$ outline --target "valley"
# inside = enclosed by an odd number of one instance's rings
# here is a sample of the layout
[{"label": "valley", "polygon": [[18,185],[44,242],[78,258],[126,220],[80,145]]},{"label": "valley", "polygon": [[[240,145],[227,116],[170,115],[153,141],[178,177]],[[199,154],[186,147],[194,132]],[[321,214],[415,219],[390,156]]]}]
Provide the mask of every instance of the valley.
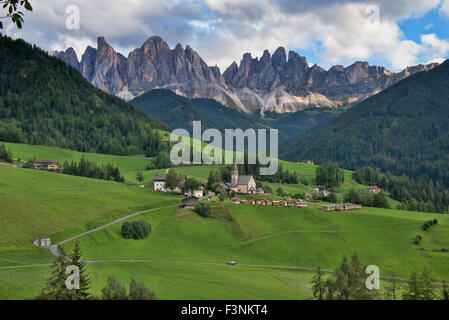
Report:
[{"label": "valley", "polygon": [[[372,208],[351,212],[323,212],[319,202],[304,209],[276,207],[245,204],[236,205],[227,200],[222,204],[215,199],[211,218],[202,218],[189,209],[168,208],[142,214],[130,220],[146,219],[154,228],[148,239],[139,241],[123,239],[120,234],[120,223],[68,242],[63,245],[68,252],[78,240],[87,259],[95,262],[87,265],[93,281],[93,294],[99,294],[109,274],[125,282],[132,276],[145,283],[156,291],[161,299],[308,299],[311,294],[309,282],[314,273],[308,270],[320,266],[331,271],[337,267],[343,254],[349,255],[356,249],[367,263],[378,265],[386,277],[392,268],[405,278],[413,271],[419,271],[421,263],[426,263],[438,279],[446,279],[446,252],[419,251],[412,241],[416,234],[422,234],[421,225],[428,220],[437,218],[440,224],[425,233],[422,246],[428,249],[439,249],[448,241],[449,221],[445,215]],[[0,214],[5,217],[0,226],[4,231],[0,243],[0,287],[7,288],[7,298],[23,299],[36,295],[49,271],[49,267],[3,268],[9,266],[50,264],[54,258],[48,250],[35,248],[31,242],[37,235],[49,235],[53,244],[105,224],[133,212],[180,203],[180,198],[134,186],[37,170],[0,166],[2,203]],[[151,181],[153,174],[164,170],[145,171],[147,159],[138,156],[128,157],[86,154],[86,158],[115,164],[124,172],[128,182],[132,182],[137,171],[143,169],[146,181]],[[78,159],[80,153],[55,148],[14,144],[7,144],[15,156],[23,159],[36,156],[61,160]],[[301,163],[283,162],[284,167],[295,171],[313,184],[315,166]],[[214,166],[177,167],[178,172],[197,178],[207,178],[209,172]],[[303,192],[312,189],[306,185],[288,186],[282,185],[288,193]],[[349,170],[341,193],[353,183]],[[283,269],[274,266],[305,268],[305,270]],[[225,266],[231,260],[237,261],[237,266]]]}]

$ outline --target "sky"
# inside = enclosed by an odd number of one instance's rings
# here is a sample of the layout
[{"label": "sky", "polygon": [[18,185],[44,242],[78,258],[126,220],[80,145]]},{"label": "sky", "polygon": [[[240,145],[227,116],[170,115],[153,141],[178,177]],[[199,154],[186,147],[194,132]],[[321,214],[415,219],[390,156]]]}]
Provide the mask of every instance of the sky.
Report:
[{"label": "sky", "polygon": [[[367,61],[372,64],[385,66],[395,72],[418,63],[443,62],[449,55],[449,0],[375,0],[371,1],[353,0],[141,0],[121,1],[117,0],[31,0],[34,11],[26,14],[23,30],[18,30],[10,23],[5,25],[2,32],[14,38],[20,37],[50,52],[73,47],[80,59],[88,45],[96,48],[96,39],[103,35],[109,44],[126,57],[133,49],[140,47],[151,35],[160,35],[173,49],[178,42],[184,46],[189,45],[201,55],[208,65],[218,65],[222,72],[234,61],[239,63],[244,53],[249,52],[255,57],[260,57],[266,48],[272,53],[280,46],[306,57],[310,65],[317,64],[327,69],[336,64],[347,66],[356,61]],[[79,28],[76,24],[79,11]]]}]

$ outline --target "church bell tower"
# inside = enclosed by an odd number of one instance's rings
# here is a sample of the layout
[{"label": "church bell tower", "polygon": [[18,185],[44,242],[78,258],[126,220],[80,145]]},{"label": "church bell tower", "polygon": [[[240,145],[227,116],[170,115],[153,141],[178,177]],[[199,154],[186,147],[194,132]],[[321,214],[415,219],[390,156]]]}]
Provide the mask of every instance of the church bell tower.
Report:
[{"label": "church bell tower", "polygon": [[238,178],[239,176],[238,169],[235,158],[234,160],[231,172],[231,183],[235,184],[236,186],[238,183]]}]

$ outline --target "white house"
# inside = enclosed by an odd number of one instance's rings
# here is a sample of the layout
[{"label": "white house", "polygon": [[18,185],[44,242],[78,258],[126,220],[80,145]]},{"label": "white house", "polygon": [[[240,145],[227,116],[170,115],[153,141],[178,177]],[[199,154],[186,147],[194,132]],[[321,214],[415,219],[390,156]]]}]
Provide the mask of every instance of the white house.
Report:
[{"label": "white house", "polygon": [[321,192],[325,195],[323,196],[327,196],[329,193],[329,192],[325,186],[313,186],[312,189],[316,191]]},{"label": "white house", "polygon": [[[154,191],[164,192],[168,192],[169,191],[166,187],[166,180],[167,174],[155,174],[153,177],[154,188],[153,186]],[[178,174],[179,182],[180,180],[180,185],[182,185],[186,179],[185,175]],[[179,186],[172,191],[176,192],[181,192],[181,188]]]}]

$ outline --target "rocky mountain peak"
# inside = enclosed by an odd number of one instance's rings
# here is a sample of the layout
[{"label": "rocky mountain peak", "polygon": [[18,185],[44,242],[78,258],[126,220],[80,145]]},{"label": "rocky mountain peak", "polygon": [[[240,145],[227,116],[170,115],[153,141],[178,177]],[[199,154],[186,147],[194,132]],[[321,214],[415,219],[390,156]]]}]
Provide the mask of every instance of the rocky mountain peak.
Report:
[{"label": "rocky mountain peak", "polygon": [[66,62],[66,63],[79,71],[80,69],[80,65],[75,50],[71,47],[70,47],[65,51],[56,51],[52,54],[56,57]]},{"label": "rocky mountain peak", "polygon": [[55,55],[76,68],[93,84],[109,93],[117,95],[127,100],[155,88],[167,88],[185,96],[213,98],[226,105],[245,111],[262,112],[266,110],[281,112],[300,110],[308,106],[324,106],[333,107],[365,98],[415,73],[432,69],[436,64],[415,66],[398,73],[394,73],[380,66],[371,66],[366,62],[358,61],[345,68],[341,65],[333,66],[327,71],[316,64],[309,68],[306,58],[291,50],[286,54],[285,47],[279,47],[271,56],[270,51],[265,50],[260,58],[253,58],[250,52],[244,54],[238,65],[235,61],[221,74],[218,66],[208,66],[201,56],[188,45],[184,48],[178,43],[172,51],[168,45],[160,36],[152,36],[139,48],[132,51],[127,58],[116,52],[106,41],[105,37],[99,37],[97,41],[97,49],[88,46],[79,63],[74,50],[69,48],[64,52],[56,52]]}]

